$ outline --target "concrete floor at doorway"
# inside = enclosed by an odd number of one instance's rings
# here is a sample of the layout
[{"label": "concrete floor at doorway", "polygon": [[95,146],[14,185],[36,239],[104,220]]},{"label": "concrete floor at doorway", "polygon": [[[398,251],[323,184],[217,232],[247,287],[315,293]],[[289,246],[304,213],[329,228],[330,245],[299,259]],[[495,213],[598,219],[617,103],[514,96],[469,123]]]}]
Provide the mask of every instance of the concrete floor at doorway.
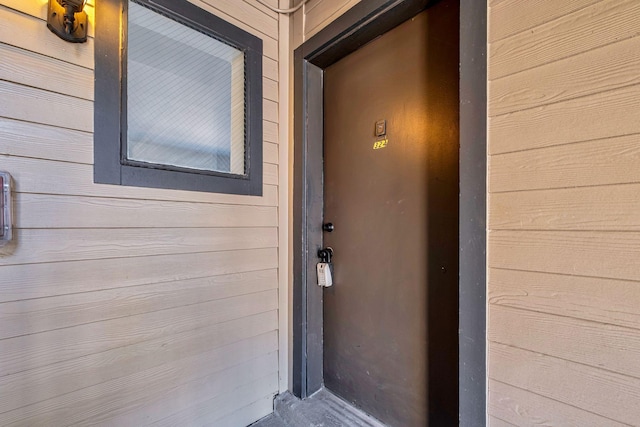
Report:
[{"label": "concrete floor at doorway", "polygon": [[251,427],[357,427],[386,427],[381,422],[354,407],[325,389],[323,389],[306,399],[301,400],[287,392],[276,397],[274,413],[254,423]]}]

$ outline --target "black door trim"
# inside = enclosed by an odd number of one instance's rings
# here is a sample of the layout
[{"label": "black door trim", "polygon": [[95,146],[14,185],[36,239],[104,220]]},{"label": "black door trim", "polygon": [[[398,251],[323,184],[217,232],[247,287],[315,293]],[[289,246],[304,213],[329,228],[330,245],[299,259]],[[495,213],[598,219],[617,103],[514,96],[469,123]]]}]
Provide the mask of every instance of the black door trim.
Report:
[{"label": "black door trim", "polygon": [[486,340],[486,252],[487,142],[486,138],[487,114],[487,0],[460,0],[460,190],[459,237],[459,412],[460,426],[478,426],[486,424],[487,399]]},{"label": "black door trim", "polygon": [[[294,159],[293,204],[293,393],[299,397],[307,397],[322,387],[322,290],[315,283],[316,252],[322,245],[323,168],[322,159],[322,74],[324,69],[375,38],[414,16],[436,1],[422,0],[366,0],[357,4],[335,21],[294,51]],[[460,0],[460,141],[459,332],[459,414],[461,427],[485,425],[486,412],[486,184],[486,0]]]}]

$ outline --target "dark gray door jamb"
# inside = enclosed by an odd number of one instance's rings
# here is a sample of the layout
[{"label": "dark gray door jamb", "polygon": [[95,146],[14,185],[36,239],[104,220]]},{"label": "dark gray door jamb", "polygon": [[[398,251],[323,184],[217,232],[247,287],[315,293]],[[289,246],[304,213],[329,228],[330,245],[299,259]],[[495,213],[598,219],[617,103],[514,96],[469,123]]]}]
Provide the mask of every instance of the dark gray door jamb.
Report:
[{"label": "dark gray door jamb", "polygon": [[[322,75],[324,69],[368,42],[410,18],[429,6],[430,0],[366,0],[359,3],[294,51],[294,143],[293,250],[294,258],[293,309],[293,393],[299,397],[307,397],[322,387],[322,290],[315,283],[316,251],[322,247],[323,182],[322,145],[323,116],[322,107]],[[486,421],[486,292],[486,51],[486,0],[460,0],[460,202],[459,331],[459,417],[461,426],[483,426]]]}]

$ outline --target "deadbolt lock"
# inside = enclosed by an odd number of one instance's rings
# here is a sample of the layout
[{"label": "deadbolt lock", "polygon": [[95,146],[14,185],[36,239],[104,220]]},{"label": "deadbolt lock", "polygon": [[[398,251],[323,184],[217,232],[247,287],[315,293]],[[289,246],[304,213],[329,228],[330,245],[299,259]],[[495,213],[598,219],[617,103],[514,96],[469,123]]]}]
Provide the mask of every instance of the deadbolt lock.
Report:
[{"label": "deadbolt lock", "polygon": [[334,231],[334,227],[333,223],[324,223],[322,227],[323,231],[327,232],[331,232]]},{"label": "deadbolt lock", "polygon": [[318,256],[320,259],[322,263],[331,263],[331,259],[333,255],[333,250],[330,246],[325,248],[321,249],[318,250]]}]

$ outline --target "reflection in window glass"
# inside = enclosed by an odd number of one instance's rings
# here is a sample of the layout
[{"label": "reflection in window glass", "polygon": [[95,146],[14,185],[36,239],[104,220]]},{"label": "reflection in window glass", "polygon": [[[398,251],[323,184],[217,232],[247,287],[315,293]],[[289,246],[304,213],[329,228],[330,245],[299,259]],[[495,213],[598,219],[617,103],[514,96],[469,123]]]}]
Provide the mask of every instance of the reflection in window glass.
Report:
[{"label": "reflection in window glass", "polygon": [[134,161],[241,175],[245,175],[245,94],[244,53],[239,50],[137,4],[129,1],[128,24],[127,89],[127,158]]}]

